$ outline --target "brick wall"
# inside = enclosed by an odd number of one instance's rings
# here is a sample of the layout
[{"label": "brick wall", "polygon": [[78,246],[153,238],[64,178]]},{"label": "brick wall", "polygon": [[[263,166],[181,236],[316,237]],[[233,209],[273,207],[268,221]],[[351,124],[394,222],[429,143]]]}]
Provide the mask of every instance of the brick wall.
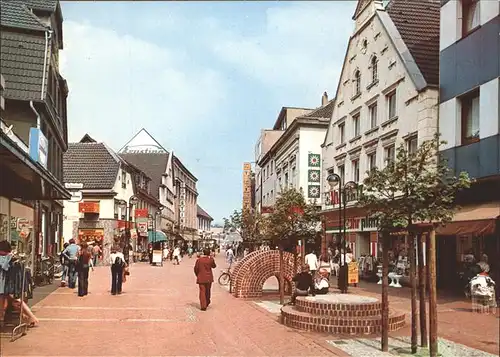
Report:
[{"label": "brick wall", "polygon": [[[262,296],[263,286],[267,279],[273,276],[279,277],[279,250],[270,250],[268,251],[256,251],[249,254],[238,263],[232,274],[231,285],[233,296],[243,298],[254,298]],[[292,253],[284,252],[284,274],[286,285],[285,290],[291,291],[291,282],[294,275],[300,270],[301,264],[301,258],[297,256],[296,267],[297,271],[294,271],[294,256]]]}]

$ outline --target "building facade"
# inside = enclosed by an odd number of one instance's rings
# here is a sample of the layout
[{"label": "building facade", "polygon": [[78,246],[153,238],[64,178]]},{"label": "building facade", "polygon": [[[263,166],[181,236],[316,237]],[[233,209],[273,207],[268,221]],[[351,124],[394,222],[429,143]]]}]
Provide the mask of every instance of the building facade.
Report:
[{"label": "building facade", "polygon": [[320,194],[321,162],[321,148],[333,109],[334,101],[329,101],[326,93],[323,94],[321,106],[314,110],[304,110],[294,118],[280,114],[274,128],[284,128],[283,132],[279,138],[266,153],[257,164],[263,168],[262,202],[263,212],[269,211],[274,204],[277,196],[283,189],[292,188],[303,191],[305,197],[308,202],[320,204],[321,198]]},{"label": "building facade", "polygon": [[460,269],[464,255],[472,251],[478,260],[484,252],[488,255],[492,274],[497,282],[500,277],[500,266],[496,263],[500,258],[499,224],[500,212],[500,137],[499,84],[500,68],[499,64],[500,2],[484,0],[461,0],[455,1],[441,0],[440,52],[440,110],[439,129],[447,143],[442,149],[442,154],[456,175],[463,171],[468,172],[471,178],[475,180],[471,188],[457,196],[457,202],[461,207],[454,217],[453,222],[437,233],[443,238],[438,240],[437,251],[440,257],[437,268],[438,282],[439,287],[447,287],[456,281],[446,278],[452,276]]},{"label": "building facade", "polygon": [[63,199],[69,199],[70,195],[63,185],[63,154],[67,149],[67,119],[66,102],[68,94],[67,84],[59,71],[59,51],[63,49],[63,40],[62,15],[59,0],[26,1],[2,2],[0,29],[1,44],[0,49],[0,72],[3,78],[0,142],[0,170],[2,177],[0,188],[0,239],[9,239],[18,252],[27,254],[27,266],[36,271],[42,256],[53,255],[58,251],[62,229]]},{"label": "building facade", "polygon": [[198,231],[200,236],[200,240],[206,241],[210,241],[213,239],[212,235],[211,226],[213,219],[205,210],[198,205],[197,206],[197,211]]},{"label": "building facade", "polygon": [[[408,150],[414,151],[420,143],[433,137],[437,130],[438,122],[438,111],[439,1],[414,1],[392,0],[386,8],[381,1],[359,1],[354,15],[355,29],[349,40],[337,91],[335,105],[323,146],[323,178],[321,182],[323,194],[322,210],[325,233],[321,248],[332,247],[340,242],[340,227],[346,224],[348,244],[357,258],[364,255],[378,256],[377,222],[367,216],[366,212],[356,206],[356,194],[348,200],[346,214],[347,222],[340,221],[339,213],[338,189],[332,192],[325,179],[332,173],[339,174],[343,185],[350,180],[361,185],[369,170],[375,167],[383,167],[395,159],[396,149],[400,144],[406,145]],[[404,249],[406,242],[394,240],[394,254]]]},{"label": "building facade", "polygon": [[[103,258],[105,262],[109,261],[110,248],[114,245],[119,245],[124,248],[126,228],[134,228],[135,207],[129,204],[130,200],[135,193],[134,182],[134,170],[111,149],[106,144],[89,140],[87,135],[81,142],[69,144],[68,150],[64,155],[64,179],[66,187],[73,192],[74,199],[64,201],[64,241],[66,242],[73,238],[79,243],[83,242],[99,245],[103,252]],[[132,231],[132,239],[136,239],[136,234]]]}]

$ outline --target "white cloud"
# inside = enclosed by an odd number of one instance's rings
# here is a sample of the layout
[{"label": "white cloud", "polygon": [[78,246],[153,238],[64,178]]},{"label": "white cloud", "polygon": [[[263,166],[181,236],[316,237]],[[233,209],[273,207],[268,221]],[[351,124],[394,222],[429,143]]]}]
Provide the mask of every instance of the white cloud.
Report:
[{"label": "white cloud", "polygon": [[292,93],[302,98],[302,103],[315,103],[319,106],[319,98],[324,90],[328,90],[333,97],[344,58],[346,46],[353,27],[352,15],[356,2],[321,2],[291,3],[285,7],[281,6],[269,8],[266,14],[266,27],[263,33],[252,37],[243,38],[234,33],[227,31],[219,24],[219,34],[214,41],[207,44],[220,59],[241,69],[245,73],[283,93],[282,99],[287,102],[282,105],[299,105],[287,99]]},{"label": "white cloud", "polygon": [[170,49],[129,36],[123,36],[107,29],[97,28],[88,24],[69,21],[65,21],[65,47],[61,54],[61,71],[67,79],[70,90],[68,120],[70,141],[78,140],[87,132],[117,149],[129,138],[143,126],[160,135],[160,139],[168,147],[180,145],[193,127],[208,125],[204,122],[219,105],[226,91],[224,80],[218,73],[208,68],[197,67],[187,61],[188,55],[178,49]]}]

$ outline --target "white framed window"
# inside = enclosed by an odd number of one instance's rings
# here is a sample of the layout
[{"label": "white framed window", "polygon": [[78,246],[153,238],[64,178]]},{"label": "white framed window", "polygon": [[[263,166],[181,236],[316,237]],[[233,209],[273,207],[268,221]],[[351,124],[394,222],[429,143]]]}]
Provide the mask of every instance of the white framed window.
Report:
[{"label": "white framed window", "polygon": [[384,160],[387,166],[395,161],[395,146],[394,144],[384,148]]},{"label": "white framed window", "polygon": [[378,79],[378,58],[375,56],[373,56],[371,60],[371,67],[372,83],[375,83]]},{"label": "white framed window", "polygon": [[353,121],[353,136],[356,137],[360,135],[360,113],[356,113],[358,114],[353,115],[352,119]]},{"label": "white framed window", "polygon": [[339,175],[341,179],[341,183],[344,184],[345,182],[345,167],[344,165],[340,165],[339,167],[338,165],[338,175]]},{"label": "white framed window", "polygon": [[409,154],[413,154],[416,153],[418,146],[418,140],[417,136],[413,136],[407,140],[407,150]]},{"label": "white framed window", "polygon": [[375,151],[367,155],[368,163],[368,170],[370,171],[376,168],[376,153]]},{"label": "white framed window", "polygon": [[354,74],[354,92],[355,90],[354,96],[359,95],[361,92],[361,74],[360,70],[356,70]]},{"label": "white framed window", "polygon": [[359,159],[355,159],[357,160],[352,160],[352,167],[353,173],[352,177],[354,182],[359,182],[360,178],[360,172]]},{"label": "white framed window", "polygon": [[396,97],[396,91],[392,91],[394,92],[389,93],[386,97],[388,112],[388,118],[389,120],[397,116],[396,112],[397,108]]},{"label": "white framed window", "polygon": [[474,30],[480,26],[480,4],[479,0],[462,0],[462,36],[464,37]]},{"label": "white framed window", "polygon": [[345,123],[342,123],[338,125],[339,131],[339,138],[340,144],[344,144],[345,142]]},{"label": "white framed window", "polygon": [[460,98],[461,105],[462,109],[461,117],[462,127],[462,145],[473,143],[478,141],[480,136],[480,127],[479,123],[480,109],[480,95],[479,90],[475,90]]},{"label": "white framed window", "polygon": [[376,127],[377,125],[377,112],[378,108],[377,103],[375,103],[369,106],[369,108],[370,129],[372,129]]}]

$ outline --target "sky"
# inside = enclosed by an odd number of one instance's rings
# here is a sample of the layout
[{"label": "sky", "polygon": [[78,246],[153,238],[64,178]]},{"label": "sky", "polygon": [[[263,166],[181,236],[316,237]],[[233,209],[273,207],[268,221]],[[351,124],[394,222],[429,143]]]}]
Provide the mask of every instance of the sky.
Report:
[{"label": "sky", "polygon": [[356,1],[292,2],[194,2],[148,2],[64,1],[62,7],[64,22],[64,47],[60,56],[61,72],[68,82],[70,93],[68,99],[68,125],[70,142],[79,141],[85,133],[117,150],[143,127],[167,149],[174,152],[198,179],[198,203],[219,223],[242,205],[242,162],[254,162],[254,149],[262,128],[272,128],[282,106],[317,108],[321,103],[321,96],[325,90],[331,99],[335,94],[348,40],[353,28],[352,16],[356,5]]}]

